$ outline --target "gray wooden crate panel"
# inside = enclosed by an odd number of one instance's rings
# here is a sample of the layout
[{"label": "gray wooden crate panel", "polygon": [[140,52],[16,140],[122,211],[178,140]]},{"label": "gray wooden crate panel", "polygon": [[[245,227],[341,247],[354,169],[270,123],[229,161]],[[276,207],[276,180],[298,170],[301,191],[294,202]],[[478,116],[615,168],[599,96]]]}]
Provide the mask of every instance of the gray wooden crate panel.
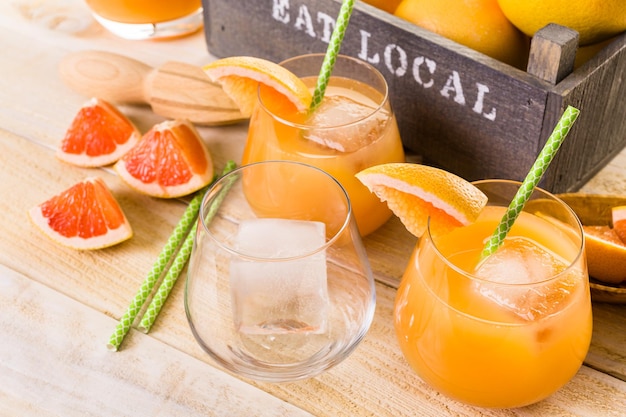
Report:
[{"label": "gray wooden crate panel", "polygon": [[[340,52],[368,61],[378,68],[387,80],[405,146],[423,156],[425,161],[456,173],[468,179],[497,178],[523,179],[554,125],[556,117],[569,102],[566,91],[555,93],[552,86],[532,76],[378,10],[361,2],[357,2]],[[330,34],[341,3],[337,0],[204,0],[205,32],[208,50],[216,56],[248,55],[262,57],[277,62],[299,54],[326,51]],[[560,158],[552,164],[542,185],[556,193],[579,188],[584,176],[599,169],[599,159],[606,163],[606,148],[601,144],[596,156],[582,155],[574,167],[570,158]],[[578,172],[585,165],[585,173]],[[617,146],[624,147],[622,140]]]}]

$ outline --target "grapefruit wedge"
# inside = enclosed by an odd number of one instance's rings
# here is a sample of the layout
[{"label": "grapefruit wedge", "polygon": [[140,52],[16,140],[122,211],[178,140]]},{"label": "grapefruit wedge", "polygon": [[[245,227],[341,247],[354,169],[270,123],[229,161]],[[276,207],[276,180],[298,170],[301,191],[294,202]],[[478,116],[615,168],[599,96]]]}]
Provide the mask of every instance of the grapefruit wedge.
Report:
[{"label": "grapefruit wedge", "polygon": [[454,228],[473,223],[487,203],[487,197],[477,188],[469,182],[453,174],[443,170],[428,166],[410,163],[391,163],[374,166],[363,170],[356,174],[357,178],[382,200],[387,202],[388,206],[402,222],[410,233],[420,238],[426,230],[429,217],[431,230],[437,234],[446,233]]},{"label": "grapefruit wedge", "polygon": [[97,98],[93,98],[82,106],[75,116],[56,152],[58,159],[71,164],[83,167],[98,167],[113,164],[138,142],[141,136],[138,130],[132,122],[107,101]]},{"label": "grapefruit wedge", "polygon": [[607,283],[616,284],[626,281],[626,245],[619,237],[615,229],[610,228],[608,225],[598,226],[582,226],[585,234],[585,243],[589,275],[596,279]]},{"label": "grapefruit wedge", "polygon": [[133,148],[128,151],[113,167],[125,183],[137,191],[154,197],[171,198],[188,195],[208,185],[213,178],[214,170],[212,159],[209,152],[194,126],[186,120],[174,120],[160,123],[152,127]]},{"label": "grapefruit wedge", "polygon": [[265,103],[269,104],[276,114],[288,114],[307,111],[312,100],[312,95],[309,89],[300,78],[278,64],[260,58],[245,56],[236,56],[217,60],[203,67],[204,71],[211,80],[220,84],[224,90],[239,107],[244,117],[250,117],[257,100],[259,86],[261,88]]},{"label": "grapefruit wedge", "polygon": [[93,176],[78,183],[29,210],[30,217],[34,224],[46,235],[60,244],[79,250],[90,250],[108,247],[129,239],[133,234],[130,225],[118,203],[103,180]]}]

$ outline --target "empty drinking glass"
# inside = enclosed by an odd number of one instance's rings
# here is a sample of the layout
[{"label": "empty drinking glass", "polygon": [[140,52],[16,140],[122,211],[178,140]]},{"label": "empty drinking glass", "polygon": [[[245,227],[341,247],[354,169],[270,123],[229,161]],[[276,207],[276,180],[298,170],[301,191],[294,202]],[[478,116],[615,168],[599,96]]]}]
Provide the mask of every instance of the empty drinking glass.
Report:
[{"label": "empty drinking glass", "polygon": [[375,307],[375,288],[372,274],[352,212],[348,195],[339,183],[324,171],[302,163],[285,161],[267,161],[243,166],[220,179],[205,196],[201,209],[185,290],[185,308],[192,332],[204,350],[219,364],[231,371],[253,379],[278,382],[312,377],[342,361],[364,337],[372,321]]}]

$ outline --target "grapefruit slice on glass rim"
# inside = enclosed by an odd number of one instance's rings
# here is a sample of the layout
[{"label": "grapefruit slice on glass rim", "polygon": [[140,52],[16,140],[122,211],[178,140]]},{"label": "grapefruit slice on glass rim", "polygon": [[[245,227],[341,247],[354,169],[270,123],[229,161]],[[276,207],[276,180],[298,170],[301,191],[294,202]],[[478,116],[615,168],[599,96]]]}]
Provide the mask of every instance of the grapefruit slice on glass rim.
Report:
[{"label": "grapefruit slice on glass rim", "polygon": [[126,153],[114,166],[115,170],[130,187],[141,193],[160,198],[171,198],[184,196],[192,193],[208,185],[213,178],[214,168],[211,156],[209,152],[194,126],[186,120],[173,120],[160,123],[152,127],[133,148]]},{"label": "grapefruit slice on glass rim", "polygon": [[29,210],[30,217],[33,222],[42,232],[53,240],[65,246],[81,250],[90,250],[108,247],[129,239],[134,234],[125,215],[104,181],[97,177],[90,177],[76,184]]},{"label": "grapefruit slice on glass rim", "polygon": [[106,101],[98,98],[93,98],[82,106],[75,116],[56,152],[57,158],[65,162],[82,167],[98,167],[112,164],[120,158],[139,141],[141,134],[131,121],[115,107]]},{"label": "grapefruit slice on glass rim", "polygon": [[312,95],[309,89],[300,78],[280,65],[264,59],[246,56],[234,56],[220,59],[204,66],[203,70],[212,81],[220,84],[224,90],[239,107],[244,117],[250,117],[258,97],[258,89],[261,88],[265,102],[271,105],[273,111],[278,114],[286,114],[306,111],[309,107],[312,100]]},{"label": "grapefruit slice on glass rim", "polygon": [[457,227],[467,225],[475,221],[480,213],[487,203],[487,197],[471,183],[449,172],[436,168],[424,165],[411,163],[389,163],[371,167],[363,170],[356,174],[357,178],[383,201],[387,201],[388,206],[401,221],[410,233],[420,238],[427,229],[429,216],[431,231],[437,234],[445,233]]}]

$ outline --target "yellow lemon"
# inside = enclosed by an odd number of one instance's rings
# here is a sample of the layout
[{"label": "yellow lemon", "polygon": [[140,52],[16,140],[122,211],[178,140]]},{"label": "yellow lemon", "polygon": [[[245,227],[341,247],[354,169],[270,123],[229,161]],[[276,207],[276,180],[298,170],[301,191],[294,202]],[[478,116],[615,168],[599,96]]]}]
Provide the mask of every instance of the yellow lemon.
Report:
[{"label": "yellow lemon", "polygon": [[600,42],[626,30],[626,3],[622,0],[498,0],[499,5],[507,18],[519,29],[529,36],[533,36],[535,32],[550,23],[555,23],[577,31],[580,36],[579,40],[580,46]]}]

